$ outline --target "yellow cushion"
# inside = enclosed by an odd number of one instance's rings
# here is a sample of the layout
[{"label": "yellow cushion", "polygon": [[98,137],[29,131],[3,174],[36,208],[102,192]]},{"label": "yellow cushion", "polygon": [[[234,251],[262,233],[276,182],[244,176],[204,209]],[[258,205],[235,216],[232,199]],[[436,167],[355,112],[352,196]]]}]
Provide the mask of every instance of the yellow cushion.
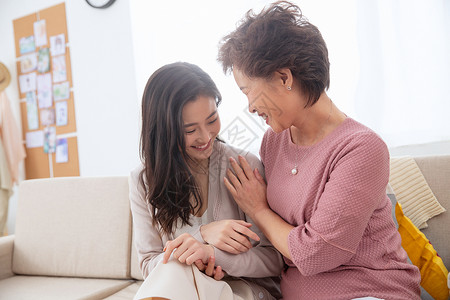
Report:
[{"label": "yellow cushion", "polygon": [[449,290],[447,284],[448,271],[432,245],[423,233],[413,224],[409,218],[404,215],[400,204],[397,202],[395,210],[396,218],[399,226],[398,229],[402,239],[402,246],[407,253],[412,263],[419,268],[421,275],[421,286],[435,299],[441,299],[446,300],[449,296]]}]

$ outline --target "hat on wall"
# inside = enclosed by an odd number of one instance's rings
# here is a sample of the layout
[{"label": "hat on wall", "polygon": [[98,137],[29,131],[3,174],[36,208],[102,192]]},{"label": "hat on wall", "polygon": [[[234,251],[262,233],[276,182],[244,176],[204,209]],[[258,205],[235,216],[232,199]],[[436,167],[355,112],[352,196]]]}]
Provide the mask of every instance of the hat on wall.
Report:
[{"label": "hat on wall", "polygon": [[11,78],[10,72],[4,64],[0,62],[0,92],[7,88],[10,82]]}]

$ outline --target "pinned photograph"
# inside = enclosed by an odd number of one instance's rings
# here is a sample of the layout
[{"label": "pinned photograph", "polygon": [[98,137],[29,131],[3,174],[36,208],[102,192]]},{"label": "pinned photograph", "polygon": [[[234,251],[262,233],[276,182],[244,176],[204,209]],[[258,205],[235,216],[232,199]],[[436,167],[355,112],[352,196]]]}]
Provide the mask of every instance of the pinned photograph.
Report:
[{"label": "pinned photograph", "polygon": [[42,130],[38,130],[40,131],[27,132],[26,135],[26,147],[29,148],[35,148],[42,147],[44,143],[44,134]]},{"label": "pinned photograph", "polygon": [[47,45],[46,23],[45,21],[46,20],[39,20],[41,21],[34,22],[34,32],[35,42],[35,46],[38,47],[42,46]]},{"label": "pinned photograph", "polygon": [[25,93],[35,91],[36,89],[36,74],[35,72],[19,76],[19,84],[21,93]]},{"label": "pinned photograph", "polygon": [[38,108],[36,96],[34,92],[29,92],[26,94],[27,108],[27,115],[28,129],[31,130],[35,130],[39,128]]},{"label": "pinned photograph", "polygon": [[63,34],[58,34],[60,35],[52,36],[50,38],[51,55],[54,56],[64,54],[65,54],[66,50],[65,39],[65,35]]},{"label": "pinned photograph", "polygon": [[66,138],[62,138],[57,140],[56,151],[55,155],[55,159],[56,163],[64,163],[68,162],[68,143]]},{"label": "pinned photograph", "polygon": [[54,127],[49,126],[44,129],[44,146],[43,144],[44,152],[47,153],[54,153],[56,149],[56,128]]},{"label": "pinned photograph", "polygon": [[23,56],[19,58],[20,60],[21,73],[28,73],[33,71],[36,70],[37,66],[37,57],[36,53],[32,53]]},{"label": "pinned photograph", "polygon": [[55,101],[69,99],[70,95],[70,89],[69,82],[67,81],[62,83],[53,85],[53,96]]},{"label": "pinned photograph", "polygon": [[24,37],[20,38],[19,42],[20,54],[24,54],[29,53],[35,51],[35,43],[34,36],[27,36],[29,37]]},{"label": "pinned photograph", "polygon": [[53,78],[53,82],[60,82],[65,81],[67,80],[66,67],[65,57],[66,56],[63,55],[55,57],[52,58]]},{"label": "pinned photograph", "polygon": [[41,124],[42,126],[46,126],[55,124],[55,109],[51,108],[47,109],[41,109],[40,112],[40,116]]},{"label": "pinned photograph", "polygon": [[38,60],[37,69],[39,73],[45,73],[50,71],[50,61],[49,48],[43,48],[38,50]]},{"label": "pinned photograph", "polygon": [[39,108],[47,108],[52,106],[52,87],[51,76],[50,72],[45,74],[37,76],[37,89]]},{"label": "pinned photograph", "polygon": [[61,101],[55,103],[56,119],[56,125],[59,126],[66,126],[68,122],[68,114],[67,101]]}]

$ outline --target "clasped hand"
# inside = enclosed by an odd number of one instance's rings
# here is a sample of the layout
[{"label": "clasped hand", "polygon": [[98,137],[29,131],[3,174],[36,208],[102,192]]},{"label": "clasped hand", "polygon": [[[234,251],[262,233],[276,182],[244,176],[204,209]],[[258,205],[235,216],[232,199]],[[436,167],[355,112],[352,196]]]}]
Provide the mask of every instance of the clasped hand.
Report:
[{"label": "clasped hand", "polygon": [[164,249],[163,263],[167,263],[172,253],[174,258],[176,259],[181,263],[188,265],[195,264],[199,270],[205,272],[205,274],[217,280],[222,279],[225,275],[225,273],[220,266],[215,266],[214,248],[210,245],[201,243],[189,234],[185,233],[171,241],[168,241]]}]

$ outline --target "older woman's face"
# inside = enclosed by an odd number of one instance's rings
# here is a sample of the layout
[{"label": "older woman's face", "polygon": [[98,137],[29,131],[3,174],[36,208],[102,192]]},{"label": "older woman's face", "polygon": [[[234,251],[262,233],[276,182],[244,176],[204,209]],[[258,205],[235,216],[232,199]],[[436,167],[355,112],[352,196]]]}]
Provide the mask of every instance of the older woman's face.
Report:
[{"label": "older woman's face", "polygon": [[280,132],[290,127],[291,126],[289,108],[287,105],[286,96],[286,87],[284,86],[279,78],[268,80],[260,78],[250,78],[247,76],[237,68],[233,68],[233,72],[234,78],[238,86],[247,97],[249,106],[248,105],[250,113],[256,113],[265,120],[266,123],[276,132]]}]

